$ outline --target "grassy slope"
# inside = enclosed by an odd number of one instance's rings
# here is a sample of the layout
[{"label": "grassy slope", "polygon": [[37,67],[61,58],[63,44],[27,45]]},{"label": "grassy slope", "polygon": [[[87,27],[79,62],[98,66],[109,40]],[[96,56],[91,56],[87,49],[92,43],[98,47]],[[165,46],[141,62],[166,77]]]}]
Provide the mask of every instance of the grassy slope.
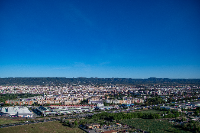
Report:
[{"label": "grassy slope", "polygon": [[16,123],[20,121],[17,120],[13,120],[4,118],[0,118],[0,125],[3,124]]},{"label": "grassy slope", "polygon": [[57,121],[53,122],[49,122],[41,123],[26,125],[19,126],[6,128],[2,128],[1,127],[0,132],[5,133],[13,133],[11,132],[18,133],[83,133],[85,132],[78,128],[72,128],[65,126],[64,126],[60,123]]},{"label": "grassy slope", "polygon": [[[134,126],[136,128],[142,129],[146,131],[148,131],[148,129],[154,133],[170,133],[174,132],[177,128],[174,128],[167,120],[163,120],[159,121],[161,120],[149,119],[143,119],[135,118],[137,119],[123,120],[122,119],[122,123],[126,123],[127,125]],[[179,129],[180,131],[180,133],[190,133],[192,132],[186,131]]]}]

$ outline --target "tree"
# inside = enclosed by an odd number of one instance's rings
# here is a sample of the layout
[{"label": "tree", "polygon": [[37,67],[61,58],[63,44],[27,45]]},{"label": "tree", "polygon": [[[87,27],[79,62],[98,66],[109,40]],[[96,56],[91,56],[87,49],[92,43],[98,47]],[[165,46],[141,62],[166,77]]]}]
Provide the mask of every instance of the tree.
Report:
[{"label": "tree", "polygon": [[69,120],[67,120],[66,122],[65,120],[65,125],[68,126],[69,126]]},{"label": "tree", "polygon": [[74,122],[75,127],[79,126],[78,125],[78,123],[76,119]]},{"label": "tree", "polygon": [[195,115],[198,116],[199,112],[199,110],[195,110]]},{"label": "tree", "polygon": [[182,117],[182,121],[186,121],[186,118],[184,117]]},{"label": "tree", "polygon": [[146,105],[150,105],[150,104],[152,105],[155,104],[153,105],[158,104],[165,103],[165,101],[160,97],[154,97],[152,98],[148,98],[145,102]]},{"label": "tree", "polygon": [[176,133],[180,133],[180,130],[179,129],[175,129],[174,133],[175,132]]},{"label": "tree", "polygon": [[179,117],[179,112],[176,112],[175,114],[175,118]]},{"label": "tree", "polygon": [[155,115],[155,119],[160,119],[160,115],[158,114],[153,114]]}]

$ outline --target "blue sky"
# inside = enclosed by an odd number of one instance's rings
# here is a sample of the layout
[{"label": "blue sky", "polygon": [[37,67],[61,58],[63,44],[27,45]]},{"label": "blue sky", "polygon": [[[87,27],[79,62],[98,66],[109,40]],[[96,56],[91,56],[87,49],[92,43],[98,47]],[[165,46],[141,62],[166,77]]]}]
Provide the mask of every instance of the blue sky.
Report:
[{"label": "blue sky", "polygon": [[75,77],[90,77],[109,78],[113,77],[126,78],[147,78],[151,77],[166,78],[200,78],[200,0],[104,0],[32,0],[0,0],[0,77],[66,77],[70,78]]}]

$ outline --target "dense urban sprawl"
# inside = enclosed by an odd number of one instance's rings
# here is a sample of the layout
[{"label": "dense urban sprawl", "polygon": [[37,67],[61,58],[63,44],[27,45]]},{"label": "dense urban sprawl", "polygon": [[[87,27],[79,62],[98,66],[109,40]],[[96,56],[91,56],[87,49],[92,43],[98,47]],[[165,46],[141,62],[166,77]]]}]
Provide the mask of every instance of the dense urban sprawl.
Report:
[{"label": "dense urban sprawl", "polygon": [[[49,117],[49,121],[51,121],[51,117],[57,117],[67,126],[72,126],[79,125],[80,128],[86,132],[99,132],[112,130],[107,124],[114,124],[117,128],[112,128],[113,131],[120,131],[125,130],[141,132],[135,127],[127,123],[125,120],[136,118],[143,119],[172,119],[168,120],[177,126],[182,127],[181,129],[195,131],[200,131],[199,120],[200,95],[200,86],[197,84],[180,84],[168,85],[165,83],[145,84],[114,84],[110,83],[96,84],[93,83],[89,84],[82,84],[78,83],[55,84],[41,85],[0,85],[1,117],[5,117],[30,118],[34,119],[40,117],[44,118]],[[157,113],[147,112],[152,110],[157,111]],[[195,128],[190,127],[192,121]],[[91,122],[90,119],[96,120]],[[89,119],[85,121],[81,119]],[[4,128],[4,125],[0,126]],[[118,128],[124,126],[124,128]],[[145,130],[140,130],[144,132]]]}]

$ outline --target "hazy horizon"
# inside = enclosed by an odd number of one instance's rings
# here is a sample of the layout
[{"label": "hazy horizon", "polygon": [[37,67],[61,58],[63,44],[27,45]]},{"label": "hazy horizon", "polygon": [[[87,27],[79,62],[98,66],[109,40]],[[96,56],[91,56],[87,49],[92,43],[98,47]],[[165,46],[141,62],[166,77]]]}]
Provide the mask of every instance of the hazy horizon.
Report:
[{"label": "hazy horizon", "polygon": [[[111,79],[113,78],[126,79],[200,79],[200,78],[163,78],[155,77],[141,78],[131,78],[117,77],[107,77]],[[101,78],[104,79],[102,78],[106,79],[103,77],[0,77],[1,78]]]}]

